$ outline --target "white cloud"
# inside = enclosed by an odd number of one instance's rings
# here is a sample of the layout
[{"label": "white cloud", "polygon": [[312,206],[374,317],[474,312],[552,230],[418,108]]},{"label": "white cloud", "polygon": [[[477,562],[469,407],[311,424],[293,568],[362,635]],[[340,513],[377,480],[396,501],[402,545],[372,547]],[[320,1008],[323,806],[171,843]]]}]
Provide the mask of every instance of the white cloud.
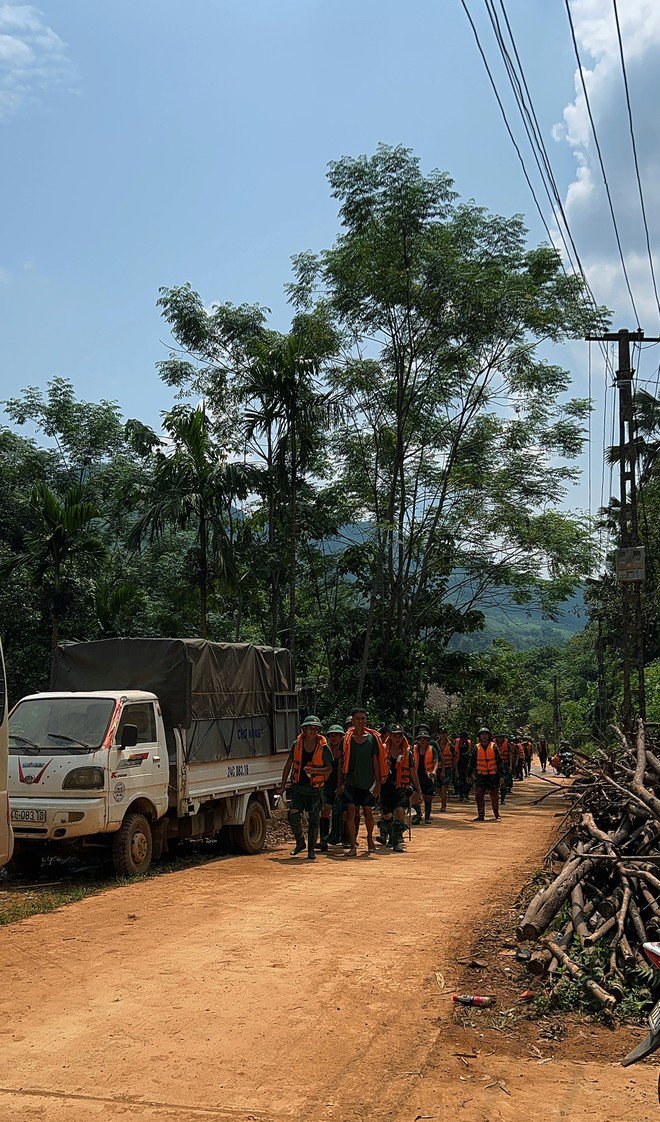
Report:
[{"label": "white cloud", "polygon": [[[642,325],[650,335],[658,333],[658,313],[652,288],[633,162],[614,14],[610,0],[571,0],[571,8],[583,65],[583,73],[600,142],[627,265]],[[597,300],[610,305],[615,313],[615,326],[634,326],[603,183],[578,69],[574,75],[575,97],[563,110],[563,121],[552,131],[556,141],[570,145],[576,161],[575,177],[567,189],[565,204],[569,221]],[[660,116],[656,110],[660,99],[660,0],[617,0],[630,89],[643,188],[645,196],[656,275],[660,278]]]},{"label": "white cloud", "polygon": [[26,106],[38,102],[47,92],[59,87],[70,87],[75,83],[76,75],[68,56],[66,44],[46,22],[40,10],[32,5],[1,3],[0,8],[0,120],[7,120]]}]

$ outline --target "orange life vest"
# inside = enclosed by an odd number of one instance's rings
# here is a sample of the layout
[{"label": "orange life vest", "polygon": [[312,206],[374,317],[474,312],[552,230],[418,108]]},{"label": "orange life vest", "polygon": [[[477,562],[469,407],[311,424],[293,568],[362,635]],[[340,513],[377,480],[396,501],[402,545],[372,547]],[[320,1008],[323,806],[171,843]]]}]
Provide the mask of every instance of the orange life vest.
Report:
[{"label": "orange life vest", "polygon": [[[461,758],[461,738],[457,737],[454,742],[454,753],[457,764],[459,763]],[[464,752],[469,756],[471,751],[472,743],[468,737],[465,743]]]},{"label": "orange life vest", "polygon": [[510,762],[510,758],[511,754],[508,741],[505,737],[501,744],[496,744],[503,762],[507,767]]},{"label": "orange life vest", "polygon": [[495,744],[491,741],[487,746],[483,747],[480,742],[477,747],[477,763],[476,770],[478,775],[491,776],[497,775],[497,765]]},{"label": "orange life vest", "polygon": [[[374,737],[377,745],[378,751],[381,782],[383,782],[387,776],[389,771],[388,754],[387,750],[379,734],[376,730],[367,727],[365,730],[365,736],[370,735]],[[351,745],[355,732],[354,727],[350,727],[347,731],[344,737],[343,747],[342,770],[344,777],[348,773],[350,765],[350,755]]]},{"label": "orange life vest", "polygon": [[[294,745],[293,754],[293,765],[291,775],[291,781],[296,784],[300,782],[302,771],[302,762],[304,737],[302,732],[298,737]],[[321,734],[317,734],[315,747],[311,762],[311,766],[320,768],[324,766],[324,748],[327,747],[327,740]],[[310,776],[310,782],[312,787],[319,788],[325,784],[326,778],[323,776]]]},{"label": "orange life vest", "polygon": [[[430,744],[424,754],[424,764],[427,777],[433,775],[437,765],[437,762],[434,753],[433,748]],[[414,764],[416,771],[419,767],[420,751],[419,745],[415,744],[413,752]]]},{"label": "orange life vest", "polygon": [[454,747],[448,738],[444,744],[439,744],[440,753],[445,768],[453,769],[456,760],[456,756]]},{"label": "orange life vest", "polygon": [[401,754],[397,762],[396,775],[396,782],[397,788],[404,788],[411,785],[411,754],[408,742],[406,741]]}]

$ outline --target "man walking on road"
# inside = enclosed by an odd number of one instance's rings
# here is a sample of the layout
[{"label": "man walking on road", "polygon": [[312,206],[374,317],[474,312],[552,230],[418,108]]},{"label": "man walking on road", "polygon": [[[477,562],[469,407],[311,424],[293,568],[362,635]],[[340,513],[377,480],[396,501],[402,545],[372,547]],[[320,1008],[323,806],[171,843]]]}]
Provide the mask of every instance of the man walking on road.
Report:
[{"label": "man walking on road", "polygon": [[376,848],[373,837],[374,823],[373,809],[380,794],[381,782],[381,768],[384,764],[384,749],[378,733],[367,727],[365,709],[356,709],[352,715],[353,724],[344,735],[343,757],[340,771],[339,790],[347,811],[346,826],[349,843],[348,857],[357,856],[356,843],[356,816],[360,808],[363,812],[367,831],[368,853],[374,852]]},{"label": "man walking on road", "polygon": [[387,768],[386,776],[381,786],[380,797],[382,816],[380,823],[380,843],[386,845],[391,845],[394,852],[402,852],[402,842],[405,831],[405,814],[411,787],[421,802],[422,794],[409,743],[400,725],[394,725],[385,741]]},{"label": "man walking on road", "polygon": [[533,755],[533,743],[530,737],[525,737],[523,740],[524,762],[524,770],[527,777],[531,776],[531,767]]},{"label": "man walking on road", "polygon": [[500,819],[499,808],[499,789],[503,771],[503,764],[498,750],[492,738],[490,729],[484,727],[479,730],[478,739],[470,760],[469,775],[476,774],[475,787],[477,814],[475,821],[485,821],[485,796],[488,791],[495,821]]},{"label": "man walking on road", "polygon": [[[413,750],[413,761],[420,791],[424,801],[425,814],[424,820],[427,824],[431,818],[433,796],[435,788],[435,777],[440,758],[438,746],[430,738],[430,730],[425,726],[420,726]],[[417,825],[421,823],[421,809],[418,805],[413,823]]]},{"label": "man walking on road", "polygon": [[296,856],[304,850],[306,845],[302,825],[302,814],[306,812],[308,821],[307,860],[314,860],[321,811],[322,789],[332,770],[332,755],[325,738],[321,733],[321,724],[316,716],[308,716],[302,723],[300,734],[292,747],[284,767],[279,793],[282,797],[290,776],[291,782],[290,791],[291,799],[288,818],[296,843],[291,855]]},{"label": "man walking on road", "polygon": [[548,744],[545,736],[539,737],[538,746],[538,754],[541,767],[542,773],[546,772],[548,756]]},{"label": "man walking on road", "polygon": [[467,800],[469,795],[468,769],[472,746],[471,741],[468,736],[467,731],[462,731],[455,740],[454,744],[454,748],[456,763],[458,794],[461,802]]},{"label": "man walking on road", "polygon": [[322,805],[320,827],[320,850],[326,852],[329,844],[337,845],[341,840],[342,813],[341,802],[337,794],[344,733],[343,727],[339,725],[332,725],[328,730],[327,737],[332,757],[332,770],[326,781],[322,790]]},{"label": "man walking on road", "polygon": [[440,779],[441,807],[441,812],[447,812],[448,787],[450,780],[457,786],[457,771],[456,767],[457,761],[454,746],[450,740],[447,729],[443,728],[439,730],[439,743],[440,765],[437,773]]},{"label": "man walking on road", "polygon": [[501,804],[504,805],[506,800],[507,795],[512,788],[513,782],[511,775],[511,750],[509,742],[507,738],[504,734],[498,734],[495,738],[495,743],[501,757],[503,766],[503,774],[501,779],[500,794]]}]

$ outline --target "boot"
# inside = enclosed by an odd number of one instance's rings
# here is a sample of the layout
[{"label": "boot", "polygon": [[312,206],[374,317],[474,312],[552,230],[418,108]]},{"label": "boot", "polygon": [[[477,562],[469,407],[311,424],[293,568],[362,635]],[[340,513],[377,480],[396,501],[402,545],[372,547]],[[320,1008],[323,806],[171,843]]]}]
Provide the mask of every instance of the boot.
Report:
[{"label": "boot", "polygon": [[382,818],[377,821],[378,835],[377,839],[380,845],[387,846],[390,839],[390,829],[391,823],[387,820]]},{"label": "boot", "polygon": [[320,823],[320,842],[318,846],[321,852],[328,852],[328,837],[330,830],[330,820],[326,818],[321,818]]},{"label": "boot", "polygon": [[405,831],[405,824],[396,819],[392,825],[392,852],[404,852],[403,847],[403,839]]},{"label": "boot", "polygon": [[415,806],[414,816],[412,819],[412,825],[417,825],[421,824],[422,820],[421,812],[420,811],[419,806]]},{"label": "boot", "polygon": [[424,819],[425,823],[429,823],[431,821],[432,801],[430,800],[425,800],[425,814]]},{"label": "boot", "polygon": [[296,842],[294,849],[291,852],[291,857],[296,856],[305,849],[305,842],[304,835],[302,831],[301,814],[298,812],[290,810],[287,815],[288,821]]},{"label": "boot", "polygon": [[307,847],[308,849],[307,860],[316,860],[315,849],[317,838],[317,833],[318,827],[310,824],[308,827],[308,838]]},{"label": "boot", "polygon": [[337,799],[332,807],[331,828],[327,839],[328,845],[338,845],[341,841],[341,822],[342,812]]}]

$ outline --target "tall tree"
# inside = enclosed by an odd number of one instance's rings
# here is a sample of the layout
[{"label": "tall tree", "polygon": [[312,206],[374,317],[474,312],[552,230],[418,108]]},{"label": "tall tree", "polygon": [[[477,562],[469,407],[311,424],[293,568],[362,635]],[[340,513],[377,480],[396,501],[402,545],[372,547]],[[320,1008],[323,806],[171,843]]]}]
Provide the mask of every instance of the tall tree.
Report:
[{"label": "tall tree", "polygon": [[156,449],[151,480],[145,496],[146,510],[131,528],[127,539],[129,547],[139,549],[145,541],[153,541],[163,536],[169,528],[194,531],[196,547],[193,558],[195,581],[199,590],[199,634],[206,638],[209,594],[219,578],[231,584],[235,574],[235,561],[229,527],[232,502],[247,493],[247,474],[242,464],[227,461],[224,450],[215,439],[211,421],[203,405],[197,408],[179,407],[165,416],[164,427],[168,438],[164,445]]},{"label": "tall tree", "polygon": [[550,247],[527,250],[522,219],[493,217],[478,206],[458,202],[449,177],[436,171],[425,177],[410,150],[381,146],[374,156],[340,160],[329,167],[332,192],[339,199],[343,230],[333,248],[319,255],[303,254],[295,261],[296,279],[289,291],[297,307],[310,311],[319,304],[341,333],[344,354],[333,373],[332,388],[344,401],[345,421],[338,431],[334,448],[344,484],[362,510],[364,547],[373,557],[371,589],[367,602],[358,688],[365,687],[368,667],[378,667],[380,694],[412,694],[415,680],[427,675],[438,650],[443,650],[456,629],[474,625],[475,615],[499,587],[514,588],[519,597],[543,596],[547,606],[566,594],[590,565],[590,543],[578,520],[556,510],[576,472],[572,461],[580,449],[589,402],[566,399],[571,376],[537,356],[539,344],[582,335],[605,317],[604,311],[593,312],[578,278],[563,276],[559,255]]},{"label": "tall tree", "polygon": [[29,572],[33,585],[43,596],[51,626],[51,646],[54,650],[60,639],[61,626],[70,603],[81,590],[71,578],[83,567],[95,572],[104,557],[104,546],[92,526],[100,517],[100,512],[81,487],[74,487],[68,490],[61,499],[46,483],[39,483],[33,490],[30,501],[34,521],[25,534],[21,550],[5,560],[5,571],[25,567]]}]

